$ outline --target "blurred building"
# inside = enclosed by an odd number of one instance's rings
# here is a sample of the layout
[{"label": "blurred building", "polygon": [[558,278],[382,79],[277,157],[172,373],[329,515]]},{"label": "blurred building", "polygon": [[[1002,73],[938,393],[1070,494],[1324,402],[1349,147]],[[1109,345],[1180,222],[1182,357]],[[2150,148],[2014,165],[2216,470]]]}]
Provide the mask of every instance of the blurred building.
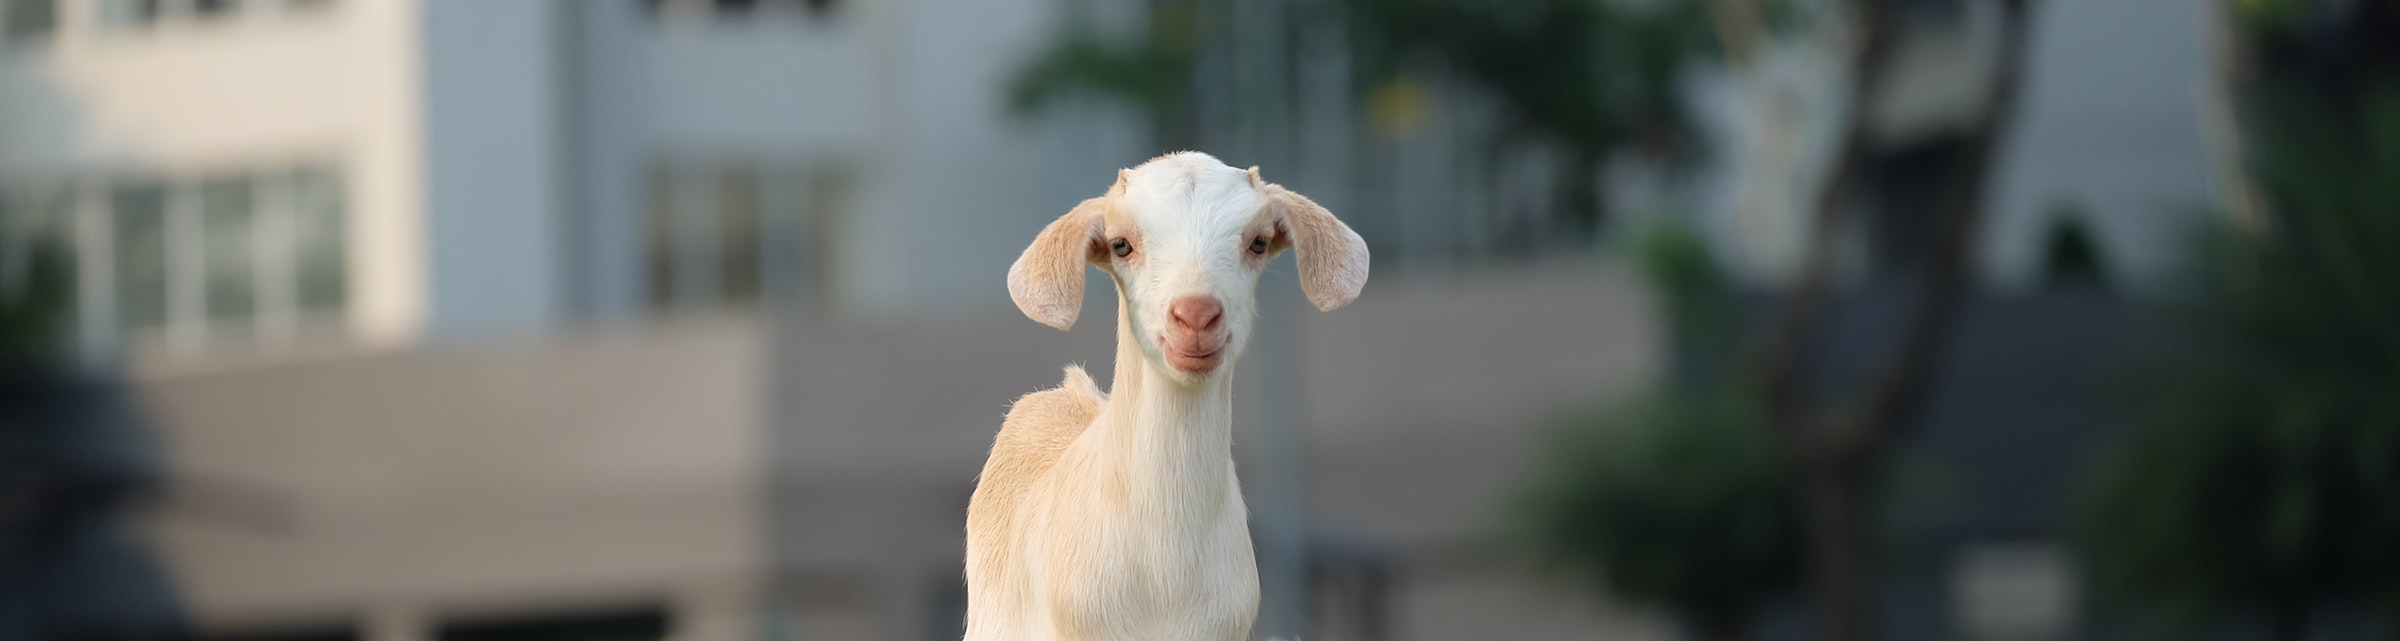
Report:
[{"label": "blurred building", "polygon": [[153,532],[189,615],[203,632],[391,639],[658,636],[747,639],[766,579],[767,386],[778,368],[760,360],[774,330],[759,312],[772,304],[855,320],[1003,302],[996,275],[1039,225],[1104,182],[1123,157],[1108,118],[1047,130],[1006,121],[995,80],[1051,22],[1048,2],[405,0],[8,0],[0,3],[0,223],[69,248],[76,272],[74,328],[84,353],[124,362],[163,421],[169,495]]},{"label": "blurred building", "polygon": [[938,307],[959,296],[993,297],[963,277],[1014,257],[1013,237],[1071,198],[1103,187],[1108,165],[1074,160],[1118,156],[1107,121],[1076,122],[1074,134],[1015,127],[998,108],[997,77],[1050,24],[1048,3],[890,3],[835,0],[562,2],[551,0],[10,0],[0,12],[0,177],[7,219],[74,246],[81,277],[78,326],[92,351],[162,356],[295,344],[407,344],[426,338],[529,334],[575,326],[744,307],[781,296],[859,314]]},{"label": "blurred building", "polygon": [[[2178,239],[2220,203],[2224,111],[2217,58],[2220,19],[2209,5],[2167,0],[2035,3],[2026,79],[2012,130],[1997,159],[1976,271],[1984,286],[2020,292],[2041,283],[2045,250],[2063,222],[2087,227],[2113,273],[2135,289],[2157,285],[2170,273]],[[1799,262],[1811,206],[1832,160],[1846,99],[1847,57],[1840,38],[1781,39],[1762,47],[1753,59],[1696,79],[1693,105],[1713,132],[1715,164],[1677,190],[1628,196],[1646,202],[1679,197],[1693,203],[1739,274],[1759,285],[1777,285]],[[1911,0],[1897,3],[1902,34],[1888,85],[1872,106],[1873,166],[1857,192],[1858,224],[1841,231],[1842,263],[1851,283],[1914,272],[1930,246],[1933,199],[1959,173],[1960,137],[1988,102],[1982,93],[1996,67],[2001,21],[1994,3],[1966,0]],[[1813,11],[1833,11],[1838,3],[1804,2]]]}]

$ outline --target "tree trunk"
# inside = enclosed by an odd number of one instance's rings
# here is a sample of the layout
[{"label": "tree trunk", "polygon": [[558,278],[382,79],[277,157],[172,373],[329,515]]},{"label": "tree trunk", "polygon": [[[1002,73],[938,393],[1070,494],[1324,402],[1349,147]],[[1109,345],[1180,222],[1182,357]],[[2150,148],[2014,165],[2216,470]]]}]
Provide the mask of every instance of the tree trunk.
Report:
[{"label": "tree trunk", "polygon": [[2030,0],[1999,0],[2003,13],[2001,49],[1984,111],[1965,136],[1970,150],[1960,181],[1939,213],[1948,216],[1904,324],[1880,362],[1852,392],[1830,395],[1808,392],[1826,299],[1830,297],[1831,238],[1851,182],[1859,177],[1872,152],[1864,105],[1877,94],[1897,44],[1889,2],[1864,2],[1863,42],[1854,56],[1853,103],[1836,163],[1819,196],[1803,269],[1767,339],[1760,362],[1762,395],[1786,452],[1801,475],[1809,541],[1809,579],[1818,641],[1867,641],[1874,638],[1879,614],[1875,592],[1875,481],[1893,444],[1913,425],[1931,381],[1940,372],[1952,328],[1972,283],[1971,274],[1993,166],[2010,124],[2028,56]]},{"label": "tree trunk", "polygon": [[1829,461],[1805,468],[1803,481],[1805,524],[1809,537],[1808,559],[1810,592],[1817,615],[1817,638],[1828,641],[1874,639],[1878,599],[1873,588],[1876,566],[1874,555],[1873,517],[1866,480],[1857,470],[1858,466],[1844,462]]},{"label": "tree trunk", "polygon": [[2308,608],[2302,603],[2279,603],[2270,606],[2269,616],[2270,634],[2275,641],[2305,641],[2309,634]]},{"label": "tree trunk", "polygon": [[1691,620],[1694,641],[1744,641],[1750,636],[1751,622],[1747,612],[1736,612],[1698,613]]}]

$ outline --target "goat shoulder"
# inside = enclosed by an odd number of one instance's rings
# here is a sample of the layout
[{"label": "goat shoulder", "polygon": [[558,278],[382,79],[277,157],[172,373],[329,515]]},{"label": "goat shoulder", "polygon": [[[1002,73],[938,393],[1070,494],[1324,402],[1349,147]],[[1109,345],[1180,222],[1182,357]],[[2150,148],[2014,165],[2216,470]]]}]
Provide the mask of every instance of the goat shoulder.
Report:
[{"label": "goat shoulder", "polygon": [[1068,366],[1061,386],[1026,394],[1011,405],[981,473],[970,503],[967,523],[969,571],[996,578],[1010,565],[1008,557],[1017,546],[1008,543],[1023,512],[1022,503],[1049,473],[1061,456],[1096,419],[1106,398],[1082,367]]}]

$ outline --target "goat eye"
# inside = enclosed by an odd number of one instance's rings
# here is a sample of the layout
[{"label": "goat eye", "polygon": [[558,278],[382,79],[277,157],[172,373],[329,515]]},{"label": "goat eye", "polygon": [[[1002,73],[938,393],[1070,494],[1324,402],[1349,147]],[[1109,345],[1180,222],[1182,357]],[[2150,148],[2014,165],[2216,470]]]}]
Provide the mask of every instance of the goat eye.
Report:
[{"label": "goat eye", "polygon": [[1113,254],[1117,257],[1122,258],[1128,256],[1132,250],[1130,243],[1125,238],[1118,238],[1111,241],[1111,247]]},{"label": "goat eye", "polygon": [[1269,243],[1268,239],[1265,236],[1255,237],[1249,247],[1249,251],[1254,254],[1262,255],[1266,253]]}]

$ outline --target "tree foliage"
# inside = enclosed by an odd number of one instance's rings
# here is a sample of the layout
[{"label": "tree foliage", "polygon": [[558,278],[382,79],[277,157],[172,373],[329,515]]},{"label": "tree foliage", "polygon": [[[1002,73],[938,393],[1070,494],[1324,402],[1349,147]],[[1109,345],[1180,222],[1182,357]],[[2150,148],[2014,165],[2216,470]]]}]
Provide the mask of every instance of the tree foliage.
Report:
[{"label": "tree foliage", "polygon": [[[1699,157],[1678,83],[1717,49],[1707,13],[1698,3],[1631,4],[1606,0],[1341,0],[1328,12],[1306,12],[1294,34],[1344,32],[1352,45],[1355,94],[1364,109],[1375,111],[1399,93],[1394,87],[1418,87],[1434,76],[1492,97],[1503,113],[1497,133],[1485,143],[1490,154],[1542,144],[1558,153],[1563,218],[1591,226],[1601,217],[1597,169],[1613,153],[1632,150],[1673,167],[1687,167]],[[1151,120],[1165,146],[1194,144],[1193,106],[1199,71],[1230,24],[1193,0],[1154,2],[1145,29],[1137,38],[1121,39],[1073,28],[1040,50],[1019,69],[1009,84],[1009,105],[1019,115],[1035,114],[1071,96],[1091,97],[1134,107]],[[1789,22],[1786,2],[1766,3],[1778,22]]]},{"label": "tree foliage", "polygon": [[[1519,548],[1558,578],[1620,598],[1664,606],[1691,617],[1708,637],[1737,638],[1760,602],[1794,588],[1800,576],[1801,529],[1792,480],[1758,405],[1724,377],[1723,368],[1709,368],[1683,376],[1662,390],[1608,410],[1575,416],[1556,425],[1533,472],[1518,490],[1509,523]],[[1701,362],[1724,357],[1727,341],[1736,335],[1728,291],[1701,237],[1679,224],[1660,224],[1647,229],[1633,252],[1663,300],[1680,356]]]},{"label": "tree foliage", "polygon": [[1345,4],[1366,38],[1368,77],[1404,72],[1413,64],[1438,63],[1462,80],[1491,92],[1510,113],[1505,135],[1554,141],[1579,151],[1603,155],[1631,142],[1664,143],[1687,136],[1689,127],[1676,87],[1690,66],[1714,47],[1706,15],[1693,3],[1672,3],[1655,7],[1631,8],[1622,3],[1588,0],[1539,0],[1499,3],[1452,0],[1352,0]]},{"label": "tree foliage", "polygon": [[2170,309],[2179,341],[2149,354],[2135,390],[2139,420],[2095,470],[2080,510],[2081,536],[2103,594],[2191,616],[2230,606],[2264,606],[2283,626],[2298,626],[2308,605],[2330,598],[2393,595],[2400,587],[2400,393],[2400,235],[2400,146],[2400,94],[2385,86],[2358,104],[2332,103],[2290,95],[2259,104],[2253,174],[2270,217],[2265,229],[2214,228],[2198,242],[2199,268],[2189,292]]},{"label": "tree foliage", "polygon": [[1755,405],[1728,394],[1677,392],[1637,401],[1615,411],[1563,423],[1544,449],[1546,457],[1520,495],[1519,539],[1545,566],[1616,597],[1664,605],[1703,619],[1744,618],[1760,601],[1791,588],[1799,577],[1800,526],[1788,476]]},{"label": "tree foliage", "polygon": [[0,247],[16,255],[0,256],[0,361],[22,358],[52,356],[62,341],[72,300],[72,284],[69,257],[63,247],[47,238],[31,233],[15,221],[0,217]]},{"label": "tree foliage", "polygon": [[1209,25],[1199,5],[1189,0],[1172,0],[1154,5],[1141,38],[1113,39],[1088,29],[1070,29],[1038,52],[1017,70],[1008,85],[1007,103],[1012,113],[1022,116],[1037,114],[1070,97],[1080,96],[1127,104],[1163,126],[1183,116],[1189,108],[1194,64],[1199,57]]}]

